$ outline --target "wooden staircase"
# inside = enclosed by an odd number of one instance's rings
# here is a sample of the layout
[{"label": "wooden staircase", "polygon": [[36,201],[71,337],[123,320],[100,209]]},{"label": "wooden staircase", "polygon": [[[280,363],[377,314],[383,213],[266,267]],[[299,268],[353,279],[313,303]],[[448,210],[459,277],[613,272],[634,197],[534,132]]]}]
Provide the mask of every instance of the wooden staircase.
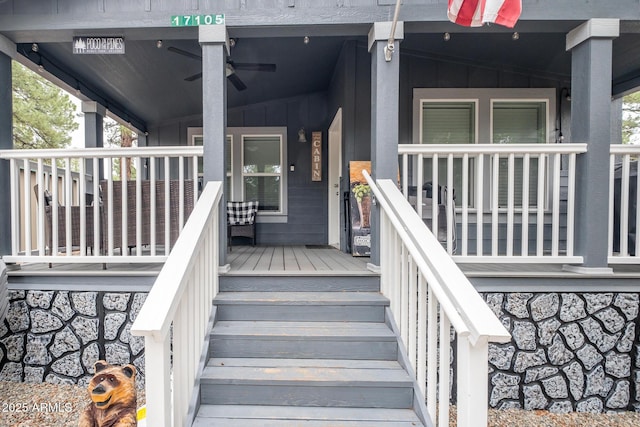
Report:
[{"label": "wooden staircase", "polygon": [[344,279],[300,276],[261,280],[256,278],[221,284],[221,291],[215,300],[216,318],[210,337],[209,358],[200,381],[200,404],[193,426],[213,426],[233,427],[276,426],[281,427],[300,426],[323,427],[332,426],[367,427],[386,426],[425,426],[424,405],[412,376],[405,367],[397,337],[388,318],[388,300],[378,292],[379,282],[355,277]]}]

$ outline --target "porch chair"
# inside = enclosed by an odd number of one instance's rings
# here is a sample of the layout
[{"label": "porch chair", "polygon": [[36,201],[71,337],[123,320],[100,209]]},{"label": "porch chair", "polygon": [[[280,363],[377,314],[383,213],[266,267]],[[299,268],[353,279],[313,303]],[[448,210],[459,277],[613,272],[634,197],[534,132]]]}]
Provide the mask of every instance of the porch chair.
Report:
[{"label": "porch chair", "polygon": [[256,246],[256,218],[259,205],[258,201],[241,202],[233,201],[227,201],[227,229],[228,245],[229,251],[232,251],[232,243],[233,237],[247,237],[252,239],[253,246]]}]

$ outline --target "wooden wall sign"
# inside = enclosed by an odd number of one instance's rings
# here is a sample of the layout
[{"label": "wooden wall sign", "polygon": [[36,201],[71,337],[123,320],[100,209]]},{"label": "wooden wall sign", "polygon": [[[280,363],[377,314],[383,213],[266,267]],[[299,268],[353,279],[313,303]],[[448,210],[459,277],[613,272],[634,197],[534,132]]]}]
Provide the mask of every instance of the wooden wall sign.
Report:
[{"label": "wooden wall sign", "polygon": [[322,132],[312,132],[312,148],[311,152],[312,157],[311,161],[312,171],[312,181],[322,181],[322,161],[321,157],[322,147]]}]

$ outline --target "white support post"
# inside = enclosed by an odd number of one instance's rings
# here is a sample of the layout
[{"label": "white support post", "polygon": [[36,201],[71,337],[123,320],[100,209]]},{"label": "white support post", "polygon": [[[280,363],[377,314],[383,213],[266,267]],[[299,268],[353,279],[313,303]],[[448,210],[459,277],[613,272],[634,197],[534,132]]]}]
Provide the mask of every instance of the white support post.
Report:
[{"label": "white support post", "polygon": [[152,336],[145,336],[145,372],[150,373],[163,373],[160,375],[147,375],[145,379],[147,424],[148,426],[161,427],[172,427],[172,414],[171,391],[172,388],[170,371],[171,361],[169,338],[167,337],[158,342],[153,335]]},{"label": "white support post", "polygon": [[474,347],[467,337],[458,335],[457,350],[457,427],[463,427],[486,426],[488,410],[488,342],[486,337],[480,337]]}]

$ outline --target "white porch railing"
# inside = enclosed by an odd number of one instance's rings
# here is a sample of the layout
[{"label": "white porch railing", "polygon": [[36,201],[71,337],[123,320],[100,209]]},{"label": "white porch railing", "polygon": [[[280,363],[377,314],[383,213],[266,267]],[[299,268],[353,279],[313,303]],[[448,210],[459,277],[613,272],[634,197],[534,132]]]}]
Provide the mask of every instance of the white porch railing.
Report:
[{"label": "white porch railing", "polygon": [[147,425],[157,427],[179,427],[191,425],[187,417],[189,410],[193,413],[195,402],[191,401],[197,386],[198,372],[203,369],[206,358],[205,337],[211,324],[212,302],[218,291],[218,230],[219,206],[222,195],[222,187],[220,182],[209,182],[205,188],[171,254],[164,265],[131,329],[133,335],[145,337],[145,374]]},{"label": "white porch railing", "polygon": [[632,263],[637,264],[640,259],[640,241],[637,234],[640,227],[640,216],[638,210],[640,206],[640,176],[638,169],[638,160],[640,156],[640,146],[624,144],[626,145],[612,145],[610,149],[609,214],[609,220],[608,262],[612,264]]},{"label": "white porch railing", "polygon": [[381,291],[390,301],[390,307],[421,389],[426,398],[427,410],[435,426],[449,426],[450,382],[450,333],[453,326],[457,342],[457,422],[459,427],[486,426],[488,399],[488,342],[509,342],[510,335],[452,259],[400,192],[391,180],[377,180],[377,186],[365,171],[365,176],[380,207],[380,245]]},{"label": "white porch railing", "polygon": [[[440,185],[447,187],[446,200],[441,201],[448,209],[446,217],[446,238],[441,241],[457,262],[529,262],[582,263],[582,257],[574,255],[575,177],[576,155],[586,152],[587,146],[583,144],[404,144],[399,146],[401,161],[401,189],[407,197],[414,189],[417,200],[416,209],[423,218],[424,183],[430,182],[435,190]],[[438,224],[438,203],[432,203],[430,216],[434,224]],[[455,191],[455,218],[453,213]]]},{"label": "white porch railing", "polygon": [[[193,180],[203,153],[202,146],[175,147],[103,148],[24,150],[0,150],[0,159],[9,159],[11,171],[11,187],[12,253],[3,257],[6,262],[36,262],[59,263],[164,262],[176,237],[174,228],[182,228],[185,217],[186,180]],[[134,164],[135,176],[120,180],[121,165]],[[186,199],[194,206],[198,198],[197,181],[189,185],[189,196],[194,200]],[[112,203],[102,211],[98,194]],[[149,200],[141,200],[143,183],[148,190]],[[156,235],[164,236],[162,246],[156,245]],[[106,193],[101,193],[100,180],[106,181]],[[50,192],[50,208],[45,207],[45,197]],[[120,216],[114,214],[114,205],[119,205]],[[128,233],[134,225],[137,229],[132,237]],[[128,191],[136,195],[133,201],[127,195]],[[160,188],[162,193],[159,198],[154,190]],[[151,241],[142,241],[143,232]],[[157,222],[165,228],[156,230]]]}]

